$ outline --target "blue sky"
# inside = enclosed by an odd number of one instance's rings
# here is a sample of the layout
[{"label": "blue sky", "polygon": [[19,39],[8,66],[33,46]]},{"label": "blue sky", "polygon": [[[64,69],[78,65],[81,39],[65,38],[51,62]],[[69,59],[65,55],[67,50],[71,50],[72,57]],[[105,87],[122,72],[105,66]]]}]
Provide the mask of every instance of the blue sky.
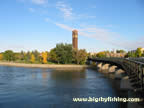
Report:
[{"label": "blue sky", "polygon": [[48,51],[52,48],[54,48],[57,43],[72,43],[72,29],[78,29],[79,33],[79,48],[88,50],[86,51],[94,52],[106,50],[121,49],[129,50],[134,49],[138,47],[144,47],[144,0],[1,0],[0,3],[0,52],[10,49],[15,51],[19,51],[24,50],[24,51],[31,50]]}]

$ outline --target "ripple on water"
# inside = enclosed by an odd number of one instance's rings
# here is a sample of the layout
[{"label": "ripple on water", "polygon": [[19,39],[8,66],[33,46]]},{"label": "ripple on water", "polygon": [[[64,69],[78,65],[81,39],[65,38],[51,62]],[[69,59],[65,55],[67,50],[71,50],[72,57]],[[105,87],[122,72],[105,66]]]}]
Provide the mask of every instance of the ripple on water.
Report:
[{"label": "ripple on water", "polygon": [[113,91],[107,80],[105,78],[101,78],[101,74],[98,73],[88,69],[84,72],[58,72],[50,70],[44,69],[23,68],[9,67],[0,67],[0,108],[31,108],[29,107],[36,108],[49,108],[49,105],[57,105],[56,108],[66,108],[70,106],[68,105],[75,106],[73,108],[78,105],[78,108],[86,108],[92,106],[91,108],[97,107],[98,108],[102,107],[111,108],[115,106],[116,105],[107,104],[83,103],[74,103],[71,98],[88,97],[99,97],[114,96],[116,95]]}]

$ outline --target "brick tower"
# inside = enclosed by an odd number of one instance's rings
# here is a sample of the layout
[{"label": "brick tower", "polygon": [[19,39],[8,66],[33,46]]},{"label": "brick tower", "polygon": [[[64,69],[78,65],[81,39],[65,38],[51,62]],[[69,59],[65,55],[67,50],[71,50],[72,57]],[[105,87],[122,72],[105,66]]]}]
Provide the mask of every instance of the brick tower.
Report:
[{"label": "brick tower", "polygon": [[72,40],[73,48],[77,50],[78,50],[78,31],[77,30],[73,30],[72,33]]}]

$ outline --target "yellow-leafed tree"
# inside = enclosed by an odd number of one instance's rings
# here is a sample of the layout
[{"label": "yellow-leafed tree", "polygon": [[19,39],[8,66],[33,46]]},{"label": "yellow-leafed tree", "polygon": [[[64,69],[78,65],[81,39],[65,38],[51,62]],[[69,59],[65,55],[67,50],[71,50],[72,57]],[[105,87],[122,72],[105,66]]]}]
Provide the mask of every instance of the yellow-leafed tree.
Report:
[{"label": "yellow-leafed tree", "polygon": [[0,54],[0,60],[4,59],[3,58],[3,54]]},{"label": "yellow-leafed tree", "polygon": [[31,63],[34,63],[35,62],[35,58],[34,54],[31,54],[31,60],[30,58]]},{"label": "yellow-leafed tree", "polygon": [[42,63],[44,64],[48,63],[47,62],[48,55],[47,52],[42,52]]}]

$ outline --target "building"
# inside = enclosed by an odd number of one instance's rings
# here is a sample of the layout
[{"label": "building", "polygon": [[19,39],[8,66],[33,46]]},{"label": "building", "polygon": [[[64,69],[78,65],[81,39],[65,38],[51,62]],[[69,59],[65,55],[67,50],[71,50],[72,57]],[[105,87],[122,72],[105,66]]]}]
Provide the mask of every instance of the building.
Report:
[{"label": "building", "polygon": [[72,42],[73,48],[77,50],[78,48],[78,31],[77,30],[73,30],[72,33]]}]

